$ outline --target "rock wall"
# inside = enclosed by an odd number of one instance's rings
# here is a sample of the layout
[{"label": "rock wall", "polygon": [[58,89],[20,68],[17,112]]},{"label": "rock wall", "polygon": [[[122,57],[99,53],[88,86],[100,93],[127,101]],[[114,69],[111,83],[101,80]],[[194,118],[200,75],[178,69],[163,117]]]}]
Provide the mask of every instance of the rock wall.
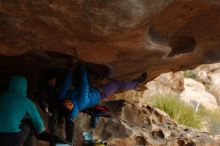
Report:
[{"label": "rock wall", "polygon": [[[190,68],[202,63],[209,62],[217,62],[220,58],[219,51],[220,33],[219,29],[220,21],[219,17],[220,13],[220,2],[217,0],[178,0],[112,0],[107,1],[99,0],[66,0],[65,2],[60,0],[0,0],[0,54],[10,56],[22,54],[26,52],[35,52],[37,56],[42,58],[41,61],[49,58],[48,52],[58,52],[74,56],[78,59],[97,64],[101,64],[107,66],[111,71],[110,78],[117,78],[129,79],[146,70],[149,73],[148,80],[151,80],[160,74],[165,72]],[[31,59],[37,60],[35,57]]]},{"label": "rock wall", "polygon": [[201,83],[193,79],[189,78],[185,78],[184,81],[184,91],[179,95],[180,99],[181,99],[187,103],[188,103],[195,107],[200,104],[201,105],[202,105],[206,108],[210,110],[215,110],[219,108],[216,98],[214,95],[207,91],[206,87]]},{"label": "rock wall", "polygon": [[218,63],[214,64],[206,65],[199,66],[201,67],[196,68],[195,73],[196,71],[196,76],[197,80],[201,82],[207,86],[207,90],[216,97],[216,99],[218,103],[219,106],[220,104],[220,83],[219,85],[220,81],[220,64]]},{"label": "rock wall", "polygon": [[196,130],[185,127],[179,126],[171,120],[168,116],[156,109],[148,105],[143,106],[139,106],[133,103],[127,102],[123,100],[115,100],[105,104],[110,107],[113,118],[100,118],[96,128],[94,129],[90,128],[90,116],[82,113],[80,114],[75,123],[76,127],[75,140],[75,144],[78,146],[82,146],[82,133],[92,131],[95,138],[99,138],[107,141],[109,146],[117,146],[121,145],[132,146],[198,146],[202,145],[207,146],[218,146],[220,145],[210,134],[200,132]]}]

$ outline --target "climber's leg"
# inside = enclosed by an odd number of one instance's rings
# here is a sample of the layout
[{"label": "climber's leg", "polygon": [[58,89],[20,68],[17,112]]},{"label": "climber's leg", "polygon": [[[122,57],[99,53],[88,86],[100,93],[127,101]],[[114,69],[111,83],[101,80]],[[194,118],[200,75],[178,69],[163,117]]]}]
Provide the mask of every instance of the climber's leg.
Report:
[{"label": "climber's leg", "polygon": [[117,92],[121,90],[127,90],[136,88],[139,84],[139,82],[137,81],[126,82],[122,81],[113,81],[103,87],[103,89],[101,95],[102,98],[105,98],[112,95]]},{"label": "climber's leg", "polygon": [[136,79],[132,81],[127,82],[123,81],[120,81],[116,80],[109,83],[102,88],[102,90],[101,97],[104,98],[108,97],[108,96],[112,95],[117,92],[123,90],[128,90],[136,88],[136,87],[146,79],[147,74],[145,73],[144,73]]}]

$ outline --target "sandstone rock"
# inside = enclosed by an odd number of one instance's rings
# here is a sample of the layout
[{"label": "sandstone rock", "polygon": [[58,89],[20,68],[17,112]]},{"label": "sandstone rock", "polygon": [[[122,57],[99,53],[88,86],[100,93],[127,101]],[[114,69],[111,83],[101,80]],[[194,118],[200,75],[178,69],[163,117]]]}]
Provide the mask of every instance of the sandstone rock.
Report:
[{"label": "sandstone rock", "polygon": [[220,135],[216,135],[214,138],[216,139],[214,140],[218,140],[216,141],[220,142]]},{"label": "sandstone rock", "polygon": [[144,98],[143,96],[143,92],[145,91],[130,90],[128,91],[123,92],[121,93],[115,94],[112,96],[107,98],[110,100],[124,100],[135,103],[140,103],[140,101]]},{"label": "sandstone rock", "polygon": [[143,96],[144,97],[148,97],[161,94],[161,95],[170,94],[177,94],[181,92],[184,88],[183,84],[184,78],[184,74],[183,72],[179,72],[173,73],[174,72],[170,72],[168,73],[162,74],[156,78],[152,81],[148,82],[145,86],[147,87],[147,90],[144,91]]},{"label": "sandstone rock", "polygon": [[214,63],[212,64],[205,64],[200,66],[195,69],[196,71],[199,70],[204,70],[210,72],[216,72],[214,71],[219,70],[220,66],[220,63]]},{"label": "sandstone rock", "polygon": [[218,73],[220,72],[220,63],[215,63],[213,64],[205,64],[198,67],[194,70],[196,73],[196,80],[203,82],[205,84],[210,84],[212,81],[211,76],[213,75],[211,74]]},{"label": "sandstone rock", "polygon": [[[37,0],[39,1],[29,0],[22,1],[16,0],[1,0],[0,5],[0,55],[6,55],[10,56],[22,54],[30,51],[35,53],[37,57],[29,57],[29,61],[42,66],[50,65],[57,61],[59,65],[63,65],[63,60],[61,60],[51,57],[51,53],[57,52],[74,56],[78,59],[97,64],[101,64],[106,66],[111,69],[111,78],[131,78],[144,71],[149,71],[148,81],[162,73],[170,71],[192,68],[202,63],[215,62],[219,61],[220,30],[219,29],[220,21],[219,17],[220,13],[220,2],[216,0],[183,0],[179,1],[171,0],[111,0],[107,1],[87,0],[68,0],[64,2],[60,0]],[[20,68],[19,59],[16,59],[16,69]],[[4,64],[11,64],[8,58]],[[32,65],[26,66],[22,68],[28,68]],[[0,61],[1,66],[4,61]],[[44,54],[38,52],[43,52]]]},{"label": "sandstone rock", "polygon": [[202,65],[198,67],[195,69],[196,73],[196,78],[199,82],[200,81],[206,85],[208,91],[215,96],[219,106],[220,104],[220,87],[219,89],[220,83],[219,85],[220,79],[220,63],[216,63],[214,64],[210,64]]},{"label": "sandstone rock", "polygon": [[204,70],[199,70],[197,73],[196,80],[201,81],[199,82],[206,83],[207,84],[211,82],[209,76],[208,77],[208,72]]},{"label": "sandstone rock", "polygon": [[191,104],[192,105],[196,108],[197,105],[200,104],[207,108],[208,109],[213,110],[218,108],[218,105],[215,96],[214,96],[208,92],[206,90],[205,86],[201,83],[193,79],[189,78],[185,78],[184,81],[184,86],[185,90],[180,94],[180,98],[187,103]]},{"label": "sandstone rock", "polygon": [[208,88],[210,88],[209,91],[211,93],[215,96],[219,106],[220,104],[220,73],[213,73],[213,75],[212,73],[210,77],[211,79],[210,87]]},{"label": "sandstone rock", "polygon": [[77,146],[82,146],[82,133],[86,131],[92,131],[95,138],[100,138],[107,141],[109,146],[117,146],[121,145],[134,146],[138,145],[143,146],[179,146],[194,145],[215,146],[219,146],[219,143],[212,138],[210,134],[200,132],[197,130],[181,126],[176,125],[169,117],[162,114],[157,110],[151,106],[147,105],[140,107],[132,103],[121,100],[116,101],[112,101],[106,104],[110,107],[113,117],[109,119],[104,118],[100,118],[97,128],[93,129],[89,127],[90,123],[90,118],[88,115],[81,113],[77,119],[75,123],[76,127],[75,137],[75,142]]},{"label": "sandstone rock", "polygon": [[188,89],[201,91],[206,89],[204,85],[201,83],[193,79],[189,78],[184,78],[184,88],[185,90]]}]

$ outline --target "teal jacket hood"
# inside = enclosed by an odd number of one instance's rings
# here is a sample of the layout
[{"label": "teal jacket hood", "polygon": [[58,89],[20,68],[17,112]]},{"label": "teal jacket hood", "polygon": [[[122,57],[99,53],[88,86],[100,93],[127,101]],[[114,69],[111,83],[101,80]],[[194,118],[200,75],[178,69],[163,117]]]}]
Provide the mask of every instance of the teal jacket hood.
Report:
[{"label": "teal jacket hood", "polygon": [[20,76],[16,75],[17,76],[13,76],[10,82],[9,88],[9,92],[14,92],[18,93],[24,97],[28,96],[27,95],[27,81],[25,77]]},{"label": "teal jacket hood", "polygon": [[10,82],[9,89],[9,91],[5,94],[1,96],[0,97],[0,133],[16,132],[20,132],[21,131],[20,126],[22,124],[22,120],[28,115],[28,118],[30,118],[33,124],[34,128],[37,132],[38,134],[44,131],[45,128],[43,122],[39,113],[35,105],[31,100],[27,98],[27,81],[25,77],[19,76],[15,75],[17,76],[13,76]]}]

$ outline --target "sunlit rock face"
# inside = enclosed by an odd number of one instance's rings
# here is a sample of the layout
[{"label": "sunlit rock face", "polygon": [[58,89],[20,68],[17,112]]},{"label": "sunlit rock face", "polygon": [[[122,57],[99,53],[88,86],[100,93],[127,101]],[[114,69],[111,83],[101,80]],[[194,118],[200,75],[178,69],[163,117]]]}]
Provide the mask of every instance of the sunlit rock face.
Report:
[{"label": "sunlit rock face", "polygon": [[215,63],[217,64],[203,65],[199,66],[201,67],[196,68],[196,76],[197,80],[198,80],[204,84],[207,85],[207,90],[216,97],[217,102],[220,107],[220,83],[219,85],[220,81],[220,63]]},{"label": "sunlit rock face", "polygon": [[95,129],[90,127],[90,116],[83,113],[81,113],[75,122],[76,127],[75,128],[74,139],[75,145],[80,146],[82,145],[82,135],[84,131],[88,132],[92,131],[95,138],[99,138],[107,141],[109,146],[117,146],[121,145],[126,146],[198,146],[202,145],[207,146],[219,146],[220,143],[207,133],[200,132],[194,129],[181,126],[179,126],[174,122],[166,115],[160,111],[148,105],[144,106],[138,106],[132,103],[120,100],[105,103],[110,106],[110,110],[113,116],[112,118],[100,118],[96,128]]},{"label": "sunlit rock face", "polygon": [[148,71],[149,75],[148,79],[152,79],[162,72],[190,68],[202,63],[218,61],[220,57],[219,51],[220,41],[220,1],[216,0],[183,0],[179,1],[171,0],[68,0],[64,1],[60,0],[26,0],[22,1],[18,0],[0,0],[0,55],[16,55],[31,51],[39,52],[40,51],[53,51],[75,56],[79,59],[92,63],[105,65],[109,67],[111,71],[110,77],[115,78],[130,78],[144,71]]}]

